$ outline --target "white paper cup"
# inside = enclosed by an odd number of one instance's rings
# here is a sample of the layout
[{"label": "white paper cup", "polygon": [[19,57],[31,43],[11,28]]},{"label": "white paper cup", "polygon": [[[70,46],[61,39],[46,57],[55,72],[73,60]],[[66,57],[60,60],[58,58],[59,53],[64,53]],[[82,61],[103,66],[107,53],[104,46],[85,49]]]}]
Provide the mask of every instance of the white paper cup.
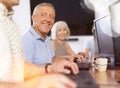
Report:
[{"label": "white paper cup", "polygon": [[97,58],[95,62],[96,63],[96,67],[98,71],[106,71],[108,62],[108,59],[106,58]]},{"label": "white paper cup", "polygon": [[97,70],[100,71],[106,71],[107,67],[107,65],[98,65],[97,63],[96,67],[97,65]]}]

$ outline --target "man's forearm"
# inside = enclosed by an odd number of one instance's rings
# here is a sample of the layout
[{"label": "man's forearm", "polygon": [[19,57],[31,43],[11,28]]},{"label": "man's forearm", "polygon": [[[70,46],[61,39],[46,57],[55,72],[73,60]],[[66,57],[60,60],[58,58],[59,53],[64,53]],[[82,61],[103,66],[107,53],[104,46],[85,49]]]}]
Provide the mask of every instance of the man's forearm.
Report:
[{"label": "man's forearm", "polygon": [[24,67],[24,78],[27,79],[37,76],[44,74],[45,74],[45,65],[41,65],[39,66],[32,64],[28,62],[25,62]]}]

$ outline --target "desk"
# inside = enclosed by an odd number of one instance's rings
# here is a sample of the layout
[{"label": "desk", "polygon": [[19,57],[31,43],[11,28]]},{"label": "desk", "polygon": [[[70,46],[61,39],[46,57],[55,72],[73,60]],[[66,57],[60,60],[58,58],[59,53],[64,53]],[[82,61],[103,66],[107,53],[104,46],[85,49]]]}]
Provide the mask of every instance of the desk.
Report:
[{"label": "desk", "polygon": [[[120,88],[120,70],[108,70],[104,72],[99,72],[95,70],[90,70],[90,72],[93,77],[99,85],[100,87],[101,88]],[[119,80],[119,84],[118,82]]]}]

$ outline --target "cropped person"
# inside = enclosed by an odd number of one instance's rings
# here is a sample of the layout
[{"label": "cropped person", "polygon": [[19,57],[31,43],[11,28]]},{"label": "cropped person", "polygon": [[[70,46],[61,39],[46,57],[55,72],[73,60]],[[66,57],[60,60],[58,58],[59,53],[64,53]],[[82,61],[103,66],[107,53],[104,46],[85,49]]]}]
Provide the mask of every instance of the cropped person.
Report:
[{"label": "cropped person", "polygon": [[[13,83],[9,82],[1,82],[0,80],[0,88],[76,88],[76,86],[72,81],[60,74],[45,74],[47,75],[43,75],[39,77],[35,77],[30,80],[27,80],[21,83],[21,82],[18,83],[12,82]],[[59,80],[58,78],[59,76]]]},{"label": "cropped person", "polygon": [[[84,47],[85,57],[88,57],[93,63],[94,59],[95,58],[99,56],[95,53],[95,45],[94,40],[94,36],[93,37],[87,40],[86,41]],[[92,30],[91,30],[93,34],[94,34],[95,28],[93,24]]]},{"label": "cropped person", "polygon": [[69,59],[74,60],[75,56],[76,58],[80,58],[78,59],[82,61],[85,59],[80,55],[77,55],[72,49],[66,40],[67,40],[67,39],[70,34],[70,30],[66,22],[64,21],[57,21],[53,26],[51,30],[52,45],[53,48],[55,53],[55,56],[72,57]]},{"label": "cropped person", "polygon": [[[14,12],[13,11],[12,7],[19,4],[19,0],[0,0],[0,88],[41,88],[52,88],[50,87],[59,88],[70,88],[67,86],[71,86],[69,87],[73,88],[75,87],[75,84],[70,80],[62,75],[56,74],[48,74],[48,76],[45,72],[45,65],[37,66],[36,65],[23,61],[25,60],[25,56],[23,50],[21,38],[19,34],[19,30],[15,22],[13,21],[12,16]],[[71,67],[75,67],[70,65],[74,65],[69,63],[63,63],[64,65],[57,66],[64,70],[64,66],[66,66]],[[51,71],[53,70],[52,65],[56,65],[57,62],[48,67],[50,68],[51,66]],[[57,78],[60,76],[60,79]],[[47,71],[47,68],[46,69]],[[53,78],[55,79],[52,79]],[[47,83],[49,84],[46,84]]]},{"label": "cropped person", "polygon": [[94,44],[94,39],[92,38],[86,41],[84,46],[86,55],[88,58],[89,54],[94,54],[94,47],[95,49]]}]

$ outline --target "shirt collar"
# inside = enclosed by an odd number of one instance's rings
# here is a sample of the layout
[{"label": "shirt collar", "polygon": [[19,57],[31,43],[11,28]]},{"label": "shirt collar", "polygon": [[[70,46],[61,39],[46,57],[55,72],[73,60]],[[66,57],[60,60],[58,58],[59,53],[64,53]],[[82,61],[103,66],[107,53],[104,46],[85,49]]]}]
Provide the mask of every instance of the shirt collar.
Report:
[{"label": "shirt collar", "polygon": [[43,39],[39,34],[38,36],[38,32],[37,34],[33,28],[32,26],[29,31],[31,32],[31,34],[36,38],[34,39],[45,41],[49,40],[48,39],[48,35],[46,38],[47,39]]}]

